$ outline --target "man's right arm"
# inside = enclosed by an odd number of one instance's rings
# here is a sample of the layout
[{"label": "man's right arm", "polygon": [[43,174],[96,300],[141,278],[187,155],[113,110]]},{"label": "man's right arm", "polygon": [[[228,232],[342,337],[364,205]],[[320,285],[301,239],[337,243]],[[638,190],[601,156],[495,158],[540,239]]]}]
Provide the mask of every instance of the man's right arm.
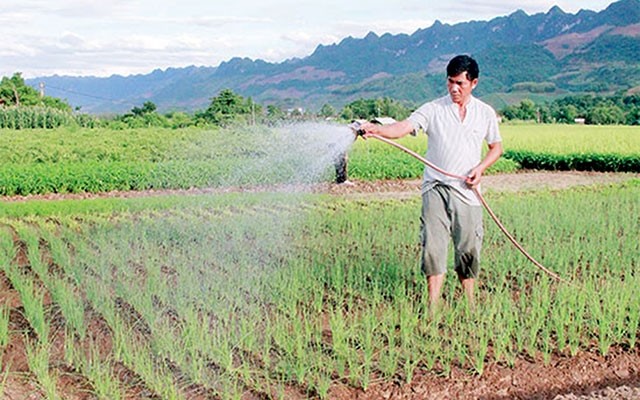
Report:
[{"label": "man's right arm", "polygon": [[365,131],[364,137],[374,134],[389,139],[397,139],[412,133],[415,129],[412,122],[406,119],[404,120],[385,125],[376,124],[367,122],[361,125],[360,128]]}]

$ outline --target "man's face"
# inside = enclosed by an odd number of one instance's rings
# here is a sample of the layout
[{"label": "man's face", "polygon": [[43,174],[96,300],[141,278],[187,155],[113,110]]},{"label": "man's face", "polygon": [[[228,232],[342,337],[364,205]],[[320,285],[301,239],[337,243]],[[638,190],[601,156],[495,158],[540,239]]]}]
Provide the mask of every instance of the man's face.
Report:
[{"label": "man's face", "polygon": [[470,96],[472,91],[475,87],[477,83],[478,79],[470,80],[468,78],[467,72],[463,72],[456,76],[448,77],[447,82],[447,87],[450,95],[453,102],[460,105],[464,105],[468,100]]}]

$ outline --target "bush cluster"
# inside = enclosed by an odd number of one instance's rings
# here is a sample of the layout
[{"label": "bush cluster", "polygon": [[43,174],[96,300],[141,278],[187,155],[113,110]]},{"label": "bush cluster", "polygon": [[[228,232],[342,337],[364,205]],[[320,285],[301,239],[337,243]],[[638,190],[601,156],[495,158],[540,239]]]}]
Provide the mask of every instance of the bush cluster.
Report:
[{"label": "bush cluster", "polygon": [[93,193],[113,191],[143,190],[154,189],[184,189],[192,187],[206,187],[220,185],[221,177],[218,170],[218,166],[205,162],[194,162],[170,161],[158,163],[148,162],[107,162],[92,161],[80,163],[67,163],[24,165],[16,164],[4,165],[0,167],[0,195],[11,196],[17,195],[21,196],[52,193]]},{"label": "bush cluster", "polygon": [[640,172],[640,158],[636,155],[605,154],[593,153],[579,153],[561,154],[541,153],[530,151],[522,151],[506,150],[503,156],[518,163],[525,169],[552,170],[571,170],[588,171],[611,172]]}]

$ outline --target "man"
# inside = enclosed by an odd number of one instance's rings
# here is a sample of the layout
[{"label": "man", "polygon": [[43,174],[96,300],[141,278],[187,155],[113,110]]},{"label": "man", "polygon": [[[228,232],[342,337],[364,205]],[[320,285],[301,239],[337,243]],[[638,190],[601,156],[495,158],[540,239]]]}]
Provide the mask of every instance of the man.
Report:
[{"label": "man", "polygon": [[[483,172],[500,158],[503,151],[495,112],[491,107],[472,96],[472,92],[478,83],[479,70],[477,62],[469,56],[461,55],[452,58],[447,67],[447,87],[449,95],[429,102],[421,106],[406,119],[389,125],[363,124],[364,136],[375,134],[392,140],[422,130],[428,135],[428,146],[426,159],[442,169],[451,173],[468,177],[465,181],[449,177],[427,167],[424,172],[422,188],[421,236],[422,242],[422,268],[427,277],[430,305],[437,305],[445,276],[449,240],[453,239],[455,254],[454,266],[468,301],[473,305],[474,287],[479,270],[479,259],[483,233],[481,204],[471,188],[479,188]],[[489,150],[482,160],[481,153],[483,141],[487,142]]]}]

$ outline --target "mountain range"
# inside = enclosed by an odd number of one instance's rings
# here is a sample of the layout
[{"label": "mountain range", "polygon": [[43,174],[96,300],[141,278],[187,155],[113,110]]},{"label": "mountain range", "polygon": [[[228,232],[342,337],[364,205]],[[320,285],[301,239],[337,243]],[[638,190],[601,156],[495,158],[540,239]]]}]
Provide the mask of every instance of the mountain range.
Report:
[{"label": "mountain range", "polygon": [[284,108],[299,108],[315,110],[328,103],[337,109],[354,100],[361,98],[389,97],[413,105],[446,93],[444,70],[447,62],[455,54],[469,54],[477,58],[481,71],[481,83],[474,93],[497,108],[518,102],[524,98],[545,99],[577,93],[605,94],[640,91],[640,0],[621,0],[598,12],[583,9],[572,15],[555,6],[547,12],[530,15],[521,10],[486,21],[471,21],[449,25],[437,21],[430,27],[418,30],[411,34],[369,34],[362,38],[349,37],[329,46],[319,45],[310,56],[273,63],[245,58],[233,58],[215,67],[194,67],[159,69],[144,75],[97,77],[52,76],[27,79],[27,84],[37,87],[43,81],[49,96],[64,98],[73,106],[94,114],[122,113],[147,101],[155,102],[159,111],[192,111],[206,108],[221,89],[230,89],[261,104],[274,104]]}]

